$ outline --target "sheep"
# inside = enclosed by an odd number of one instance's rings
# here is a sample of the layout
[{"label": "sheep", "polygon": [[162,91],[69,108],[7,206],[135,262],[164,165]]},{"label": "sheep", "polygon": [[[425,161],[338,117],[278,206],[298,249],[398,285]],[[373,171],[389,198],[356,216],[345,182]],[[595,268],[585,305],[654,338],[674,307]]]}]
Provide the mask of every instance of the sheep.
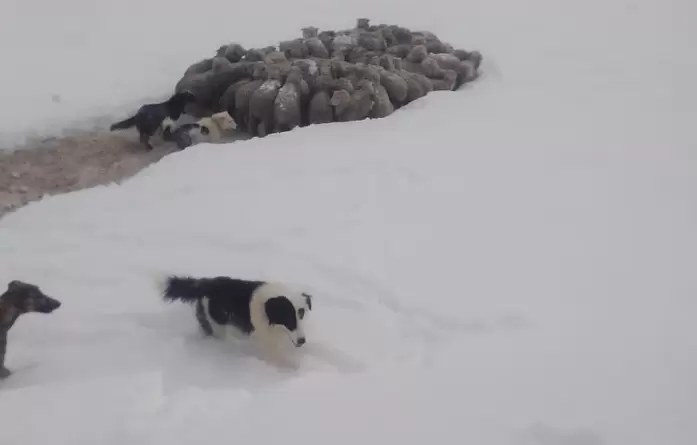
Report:
[{"label": "sheep", "polygon": [[474,76],[477,77],[476,71],[478,70],[483,58],[482,54],[478,51],[467,52],[467,51],[461,49],[457,49],[451,53],[460,60],[464,62],[470,62],[475,70]]},{"label": "sheep", "polygon": [[281,68],[277,65],[267,65],[266,79],[257,90],[252,93],[249,103],[249,110],[247,126],[248,132],[252,135],[265,136],[273,130],[274,102],[279,90],[282,85],[282,73]]},{"label": "sheep", "polygon": [[[322,88],[322,82],[326,83],[327,80],[331,81],[331,76],[324,78],[324,76],[320,76],[320,69],[317,61],[310,59],[297,59],[292,62],[291,66],[299,68],[303,79],[308,86],[309,91],[307,95],[301,96],[301,127],[310,124],[308,112],[310,98],[320,89]],[[324,67],[325,72],[329,72],[329,68],[328,65]]]},{"label": "sheep", "polygon": [[334,109],[336,121],[340,122],[344,122],[361,120],[367,117],[374,105],[373,95],[376,93],[370,81],[365,80],[355,87],[357,87],[353,93],[349,93],[346,89],[335,90],[330,100],[330,103]]},{"label": "sheep", "polygon": [[380,55],[372,52],[367,55],[366,56],[365,63],[369,65],[380,66]]},{"label": "sheep", "polygon": [[402,65],[404,69],[413,73],[421,74],[429,78],[442,79],[444,76],[443,72],[436,60],[430,57],[426,51],[425,45],[416,45],[409,54],[406,59],[402,60]]},{"label": "sheep", "polygon": [[330,61],[331,72],[334,78],[342,78],[351,76],[354,72],[356,65],[348,62],[336,59]]},{"label": "sheep", "polygon": [[385,41],[387,48],[397,45],[399,43],[397,39],[394,35],[391,29],[386,27],[384,28],[378,28],[378,31],[381,35]]},{"label": "sheep", "polygon": [[304,76],[310,88],[310,94],[314,95],[317,91],[328,88],[334,80],[331,64],[334,63],[330,60],[326,59],[315,61],[314,67],[301,61],[298,66],[303,70]]},{"label": "sheep", "polygon": [[405,58],[404,56],[405,61],[412,63],[420,63],[428,57],[428,53],[424,45],[414,45],[411,49]]},{"label": "sheep", "polygon": [[308,50],[310,56],[325,59],[329,58],[329,50],[318,36],[318,28],[314,27],[305,27],[301,29],[304,43]]},{"label": "sheep", "polygon": [[373,82],[379,83],[381,78],[378,66],[374,66],[365,64],[357,64],[354,70],[354,72],[358,79],[367,79]]},{"label": "sheep", "polygon": [[374,100],[375,104],[370,111],[368,116],[371,118],[383,118],[388,116],[394,112],[395,108],[391,101],[388,93],[385,87],[379,83],[371,82],[375,91]]},{"label": "sheep", "polygon": [[352,49],[357,46],[357,39],[350,35],[341,34],[336,36],[333,40],[331,57],[337,56],[338,57],[345,58],[345,55]]},{"label": "sheep", "polygon": [[291,68],[284,84],[279,90],[274,102],[273,109],[274,124],[275,132],[289,131],[301,124],[301,109],[302,101],[309,93],[309,87],[307,83],[303,78],[301,69],[296,66]]},{"label": "sheep", "polygon": [[264,82],[263,76],[265,75],[266,67],[263,63],[257,62],[252,75],[253,80],[241,86],[239,86],[234,95],[234,114],[233,116],[238,125],[245,129],[248,126],[249,116],[249,105],[251,96]]},{"label": "sheep", "polygon": [[372,82],[367,79],[363,79],[356,84],[356,89],[351,95],[355,105],[355,120],[361,120],[369,116],[375,105],[376,90]]},{"label": "sheep", "polygon": [[423,90],[424,94],[428,94],[430,92],[434,90],[431,79],[424,75],[419,73],[411,73],[412,77],[413,78],[417,81]]},{"label": "sheep", "polygon": [[385,88],[388,95],[393,102],[398,104],[403,103],[407,96],[408,88],[406,80],[398,75],[397,73],[383,69],[379,71],[380,75],[380,84]]},{"label": "sheep", "polygon": [[346,57],[346,61],[353,64],[379,64],[379,58],[382,53],[379,51],[369,51],[364,48],[360,47],[356,47],[349,52]]},{"label": "sheep", "polygon": [[404,69],[403,64],[403,59],[396,57],[392,57],[392,60],[395,72],[396,71],[402,70]]},{"label": "sheep", "polygon": [[387,54],[394,56],[402,59],[407,57],[412,50],[412,46],[409,44],[400,44],[391,46],[386,49]]},{"label": "sheep", "polygon": [[233,116],[235,115],[235,96],[238,90],[243,86],[251,82],[251,79],[242,79],[228,87],[228,88],[223,95],[220,100],[220,106],[223,110],[227,110],[230,115]]},{"label": "sheep", "polygon": [[394,64],[395,57],[391,55],[387,54],[384,54],[379,57],[379,65],[385,70],[390,71],[394,71],[396,70],[395,63]]},{"label": "sheep", "polygon": [[213,58],[207,58],[202,60],[191,65],[185,72],[183,76],[185,78],[189,76],[198,74],[202,74],[212,69],[213,63]]},{"label": "sheep", "polygon": [[221,46],[217,52],[216,57],[224,57],[232,63],[235,63],[241,61],[247,52],[242,46],[236,43],[232,43],[230,44]]},{"label": "sheep", "polygon": [[356,28],[359,29],[363,29],[368,30],[370,26],[370,19],[366,18],[358,18],[357,21]]},{"label": "sheep", "polygon": [[443,42],[434,34],[430,32],[424,31],[417,32],[412,32],[412,45],[422,45],[426,48],[429,53],[433,52],[438,53],[450,53],[454,50],[452,46]]},{"label": "sheep", "polygon": [[301,59],[305,58],[309,56],[309,50],[303,39],[292,39],[294,40],[284,41],[279,44],[279,51],[285,53],[288,59]]},{"label": "sheep", "polygon": [[453,91],[457,85],[458,81],[458,75],[455,71],[451,70],[443,70],[442,77],[438,78],[431,78],[429,79],[432,85],[434,91]]},{"label": "sheep", "polygon": [[236,81],[249,77],[249,70],[250,62],[244,61],[232,64],[225,57],[217,57],[212,60],[212,66],[210,70],[203,73],[186,76],[181,79],[177,84],[175,88],[175,92],[190,91],[197,97],[196,104],[212,111],[219,111],[219,106],[220,98],[228,87]]},{"label": "sheep", "polygon": [[307,48],[310,56],[320,58],[326,59],[330,57],[330,53],[323,42],[317,37],[313,37],[304,40],[304,44]]},{"label": "sheep", "polygon": [[258,62],[263,61],[266,55],[277,50],[275,46],[270,46],[263,48],[254,48],[247,51],[243,59],[250,62]]},{"label": "sheep", "polygon": [[[414,69],[414,73],[415,72],[422,74],[430,78],[440,79],[444,77],[444,73],[442,69],[436,60],[430,57],[426,57],[419,65],[419,67]],[[408,61],[405,68],[409,69],[411,65]]]},{"label": "sheep", "polygon": [[273,64],[280,64],[289,63],[286,53],[280,51],[268,52],[264,57],[263,62],[268,65]]},{"label": "sheep", "polygon": [[450,44],[445,43],[438,40],[428,40],[424,43],[429,53],[451,53],[454,49]]},{"label": "sheep", "polygon": [[331,84],[330,88],[334,91],[340,90],[344,90],[352,94],[355,90],[353,83],[347,78],[340,78],[338,79],[334,79]]},{"label": "sheep", "polygon": [[457,74],[457,80],[455,89],[458,89],[463,83],[476,79],[476,70],[472,62],[468,60],[462,62],[459,58],[452,54],[446,54],[441,53],[437,54],[431,54],[430,57],[435,60],[441,68],[449,69],[455,71]]},{"label": "sheep", "polygon": [[346,62],[354,64],[360,62],[364,61],[368,52],[368,50],[362,47],[355,47],[345,52],[345,58]]},{"label": "sheep", "polygon": [[307,39],[318,37],[319,33],[319,29],[317,27],[311,26],[307,26],[309,27],[305,27],[301,28],[302,38]]},{"label": "sheep", "polygon": [[483,59],[483,55],[478,51],[473,51],[469,53],[469,57],[467,60],[472,62],[474,67],[475,71],[478,71],[479,68]]},{"label": "sheep", "polygon": [[345,90],[338,90],[333,93],[330,100],[330,104],[334,109],[334,114],[337,122],[345,122],[353,120],[355,104],[350,93]]},{"label": "sheep", "polygon": [[333,48],[333,41],[336,36],[336,32],[334,31],[323,31],[318,34],[318,36],[319,40],[323,43],[328,52],[331,52]]},{"label": "sheep", "polygon": [[367,50],[372,51],[384,51],[387,47],[385,39],[378,33],[368,32],[364,32],[357,37],[356,44],[361,47]]},{"label": "sheep", "polygon": [[329,93],[325,90],[318,90],[312,97],[309,104],[308,117],[309,124],[317,124],[330,123],[334,121],[334,115],[331,103],[331,99]]},{"label": "sheep", "polygon": [[[418,79],[416,75],[405,70],[398,70],[394,73],[403,78],[407,86],[407,93],[405,99],[398,104],[400,106],[405,105],[426,95],[428,92],[424,86],[423,82]],[[432,91],[432,86],[429,81],[429,85]]]},{"label": "sheep", "polygon": [[396,40],[398,45],[404,44],[411,45],[413,37],[409,29],[397,26],[391,26],[387,28],[389,29]]},{"label": "sheep", "polygon": [[306,82],[310,85],[314,82],[314,79],[318,76],[319,70],[319,66],[316,60],[310,59],[296,59],[291,62],[291,67],[298,67],[301,71]]}]

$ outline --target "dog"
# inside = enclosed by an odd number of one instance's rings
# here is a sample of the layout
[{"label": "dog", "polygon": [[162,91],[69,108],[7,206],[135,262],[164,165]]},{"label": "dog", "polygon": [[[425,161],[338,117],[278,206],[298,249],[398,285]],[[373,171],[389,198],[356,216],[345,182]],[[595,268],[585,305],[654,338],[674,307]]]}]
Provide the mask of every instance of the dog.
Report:
[{"label": "dog", "polygon": [[192,92],[188,91],[184,91],[173,94],[167,101],[156,103],[146,104],[140,107],[134,115],[122,121],[116,122],[110,126],[110,131],[127,129],[135,126],[139,133],[140,141],[148,150],[152,150],[153,147],[150,142],[150,138],[154,136],[159,132],[170,131],[174,128],[174,123],[184,112],[185,108],[188,104],[196,101],[196,98]]},{"label": "dog", "polygon": [[288,340],[296,347],[302,347],[306,342],[304,327],[305,318],[312,309],[313,298],[310,294],[297,292],[282,284],[263,281],[251,281],[222,276],[206,278],[196,278],[185,276],[168,276],[165,281],[163,293],[164,300],[170,302],[179,301],[196,305],[195,310],[196,318],[203,333],[208,336],[225,337],[226,327],[231,326],[245,336],[255,335],[266,344],[278,347]]},{"label": "dog", "polygon": [[174,142],[180,150],[182,150],[197,143],[205,142],[216,143],[221,141],[224,133],[237,130],[237,124],[227,111],[224,111],[214,114],[209,117],[204,117],[193,123],[183,124],[177,128],[165,128],[163,134],[165,140]]},{"label": "dog", "polygon": [[12,280],[8,285],[7,289],[0,297],[0,379],[4,379],[10,376],[11,372],[5,366],[5,357],[6,353],[8,332],[20,315],[31,312],[47,314],[52,312],[61,306],[61,302],[43,293],[38,286],[17,280]]}]

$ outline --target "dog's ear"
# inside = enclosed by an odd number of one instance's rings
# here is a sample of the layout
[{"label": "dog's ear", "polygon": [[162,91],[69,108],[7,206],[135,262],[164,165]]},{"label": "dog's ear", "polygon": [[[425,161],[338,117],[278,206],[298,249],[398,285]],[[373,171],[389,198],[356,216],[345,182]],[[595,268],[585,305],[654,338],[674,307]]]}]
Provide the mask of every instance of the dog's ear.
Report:
[{"label": "dog's ear", "polygon": [[267,317],[270,325],[281,325],[286,327],[290,331],[294,331],[297,327],[297,320],[294,306],[288,298],[284,296],[276,296],[278,297],[269,298],[264,304]]},{"label": "dog's ear", "polygon": [[26,284],[21,281],[17,280],[13,280],[8,283],[8,285],[7,290],[10,291],[17,290],[25,286],[25,285]]},{"label": "dog's ear", "polygon": [[309,310],[312,310],[312,299],[313,299],[312,295],[305,293],[300,294],[304,297]]}]

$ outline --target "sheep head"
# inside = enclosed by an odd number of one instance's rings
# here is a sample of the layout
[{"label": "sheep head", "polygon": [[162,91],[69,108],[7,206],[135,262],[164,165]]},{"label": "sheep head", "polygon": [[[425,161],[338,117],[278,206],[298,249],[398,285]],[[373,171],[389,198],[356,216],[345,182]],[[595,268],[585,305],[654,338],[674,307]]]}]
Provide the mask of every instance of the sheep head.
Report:
[{"label": "sheep head", "polygon": [[301,29],[302,35],[304,39],[308,39],[316,37],[318,37],[319,33],[319,29],[318,28],[313,26],[308,26],[310,27],[305,27]]}]

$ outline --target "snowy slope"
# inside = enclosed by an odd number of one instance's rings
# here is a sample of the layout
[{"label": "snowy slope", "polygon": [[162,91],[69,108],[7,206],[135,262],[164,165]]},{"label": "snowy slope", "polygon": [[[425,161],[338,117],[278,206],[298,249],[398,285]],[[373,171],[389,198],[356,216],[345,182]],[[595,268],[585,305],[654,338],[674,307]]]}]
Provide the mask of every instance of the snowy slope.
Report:
[{"label": "snowy slope", "polygon": [[[310,444],[401,443],[411,445],[429,442],[515,445],[687,445],[697,442],[697,142],[689,125],[694,122],[696,69],[688,55],[694,32],[687,27],[695,7],[689,2],[431,2],[431,11],[383,2],[369,11],[355,5],[317,4],[295,13],[296,5],[279,2],[279,15],[250,30],[264,11],[231,13],[229,32],[213,30],[221,18],[208,10],[190,32],[196,36],[188,48],[154,61],[150,52],[171,36],[164,23],[142,49],[106,43],[116,64],[103,75],[123,80],[123,92],[103,92],[99,84],[82,81],[78,87],[101,91],[111,106],[138,101],[156,86],[165,91],[185,64],[229,35],[244,42],[282,38],[308,22],[347,27],[357,15],[434,30],[456,45],[479,47],[488,56],[484,78],[459,93],[434,93],[384,120],[305,128],[286,134],[224,146],[202,145],[168,157],[121,186],[107,186],[42,200],[0,220],[0,283],[15,278],[36,282],[65,303],[55,314],[26,316],[11,332],[7,366],[16,372],[0,385],[0,441],[3,445],[188,444],[223,440],[255,444],[284,440]],[[200,338],[190,308],[162,304],[155,283],[165,272],[283,279],[308,289],[316,296],[299,370],[281,371],[255,358],[247,344],[229,344]],[[103,34],[126,25],[111,20],[106,8],[84,8],[102,24],[66,16],[62,26],[84,36],[63,42],[67,57],[81,57]],[[55,87],[74,92],[77,106],[53,117],[64,122],[99,103],[99,95],[79,93],[69,74]],[[167,63],[158,74],[132,68],[138,59],[152,65]],[[142,29],[142,17],[124,8],[124,21]],[[36,36],[44,45],[60,45],[61,39]],[[189,11],[166,11],[177,22]],[[153,1],[144,10],[164,15]]]}]

